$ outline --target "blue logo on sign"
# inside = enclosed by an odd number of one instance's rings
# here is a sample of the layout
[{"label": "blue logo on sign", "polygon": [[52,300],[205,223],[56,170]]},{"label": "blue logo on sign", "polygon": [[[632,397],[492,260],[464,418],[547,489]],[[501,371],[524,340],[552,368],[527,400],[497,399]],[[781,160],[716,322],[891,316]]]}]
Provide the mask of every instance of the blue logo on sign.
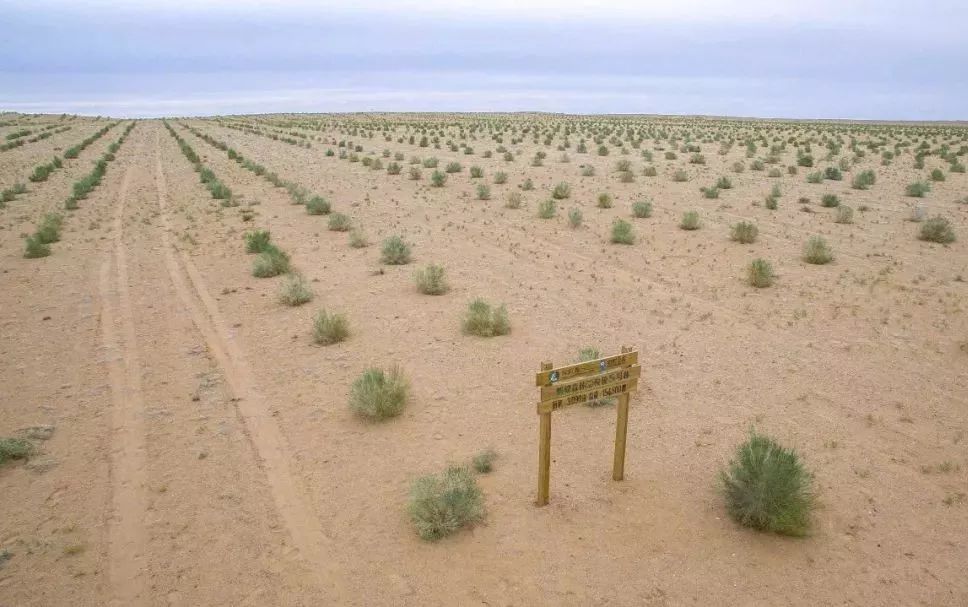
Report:
[{"label": "blue logo on sign", "polygon": [[604,372],[606,370],[607,366],[606,361],[602,360],[599,364],[600,368],[600,371]]},{"label": "blue logo on sign", "polygon": [[558,371],[553,371],[550,376],[550,381],[553,383],[558,381],[559,376]]}]

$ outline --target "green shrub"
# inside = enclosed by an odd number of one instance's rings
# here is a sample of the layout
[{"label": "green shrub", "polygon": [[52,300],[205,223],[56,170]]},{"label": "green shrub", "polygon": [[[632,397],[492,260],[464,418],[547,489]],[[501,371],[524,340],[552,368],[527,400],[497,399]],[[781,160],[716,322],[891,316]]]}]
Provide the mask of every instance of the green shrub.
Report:
[{"label": "green shrub", "polygon": [[425,168],[437,168],[438,164],[438,159],[434,157],[430,157],[423,160],[422,166]]},{"label": "green shrub", "polygon": [[363,372],[353,383],[350,390],[349,405],[350,409],[360,416],[370,420],[381,420],[397,416],[402,412],[408,400],[410,388],[408,382],[399,368],[394,367],[387,371],[377,368],[370,368]]},{"label": "green shrub", "polygon": [[771,438],[751,432],[749,439],[738,447],[734,458],[721,475],[728,514],[739,524],[759,530],[794,536],[804,536],[809,529],[811,512],[815,503],[811,487],[812,477],[806,470],[795,452],[779,445]]},{"label": "green shrub", "polygon": [[828,193],[823,195],[821,199],[821,205],[824,207],[831,208],[836,207],[840,205],[840,201],[837,195]]},{"label": "green shrub", "polygon": [[519,209],[522,204],[522,195],[518,191],[513,191],[508,194],[507,198],[506,207],[510,209]]},{"label": "green shrub", "polygon": [[931,187],[928,182],[918,181],[907,186],[905,192],[907,196],[922,198],[930,191]]},{"label": "green shrub", "polygon": [[583,215],[580,209],[574,208],[569,211],[568,217],[570,228],[576,229],[582,225],[583,219]]},{"label": "green shrub", "polygon": [[688,175],[685,171],[680,169],[675,171],[672,178],[673,182],[685,182],[689,179]]},{"label": "green shrub", "polygon": [[387,165],[387,171],[388,175],[399,175],[402,171],[403,166],[396,162],[392,162]]},{"label": "green shrub", "polygon": [[347,318],[343,314],[333,313],[328,313],[325,309],[321,309],[317,313],[313,320],[313,339],[316,344],[325,345],[330,345],[344,341],[349,335],[349,327]]},{"label": "green shrub", "polygon": [[352,248],[363,248],[369,245],[369,243],[362,228],[358,227],[353,227],[349,233],[349,243]]},{"label": "green shrub", "polygon": [[949,220],[942,216],[936,216],[925,221],[921,224],[918,236],[920,240],[946,244],[956,241],[956,238],[952,226]]},{"label": "green shrub", "polygon": [[552,193],[552,198],[555,200],[561,200],[569,198],[571,194],[570,186],[564,182],[560,182],[553,188]]},{"label": "green shrub", "polygon": [[307,303],[313,299],[314,294],[302,275],[291,271],[287,276],[280,290],[280,301],[284,304],[290,306],[298,306]]},{"label": "green shrub", "polygon": [[497,456],[497,453],[492,449],[487,449],[473,456],[472,463],[475,471],[482,474],[490,473],[493,469],[493,463]]},{"label": "green shrub", "polygon": [[485,184],[478,184],[476,189],[477,199],[480,200],[489,200],[491,197],[491,191],[489,186]]},{"label": "green shrub", "polygon": [[270,232],[265,230],[257,230],[252,232],[246,233],[244,237],[246,245],[246,252],[251,254],[263,252],[270,244]]},{"label": "green shrub", "polygon": [[853,224],[853,209],[846,205],[838,205],[834,222],[841,224]]},{"label": "green shrub", "polygon": [[632,215],[636,218],[647,218],[651,217],[653,210],[653,206],[652,201],[639,201],[632,204]]},{"label": "green shrub", "polygon": [[521,188],[524,191],[530,191],[534,189],[534,185],[532,179],[528,178],[522,183]]},{"label": "green shrub", "polygon": [[265,278],[277,276],[288,272],[290,268],[288,255],[274,245],[268,243],[254,260],[252,270],[253,277]]},{"label": "green shrub", "polygon": [[617,219],[612,223],[611,240],[612,243],[630,245],[634,244],[635,238],[632,226],[630,223],[622,219]]},{"label": "green shrub", "polygon": [[607,193],[602,193],[598,195],[597,202],[597,206],[600,208],[611,208],[613,205],[613,200],[611,195]]},{"label": "green shrub", "polygon": [[503,305],[497,308],[493,308],[483,299],[477,298],[470,303],[462,325],[463,333],[484,337],[504,335],[510,332],[510,325],[506,309]]},{"label": "green shrub", "polygon": [[391,265],[403,265],[408,264],[411,260],[411,251],[409,245],[406,244],[400,236],[394,235],[384,240],[382,245],[381,254],[381,259],[384,264]]},{"label": "green shrub", "polygon": [[325,198],[318,196],[313,196],[306,204],[307,213],[311,215],[323,215],[331,213],[331,205]]},{"label": "green shrub", "polygon": [[842,180],[842,174],[839,168],[835,167],[827,167],[824,171],[824,179],[838,181]]},{"label": "green shrub", "polygon": [[557,202],[553,199],[548,199],[539,204],[538,216],[543,219],[549,219],[554,217],[557,211]]},{"label": "green shrub", "polygon": [[758,235],[758,229],[756,225],[751,222],[741,221],[731,226],[731,240],[744,244],[754,243]]},{"label": "green shrub", "polygon": [[42,219],[34,236],[43,244],[57,243],[60,239],[60,233],[63,222],[63,217],[57,214],[48,213]]},{"label": "green shrub", "polygon": [[471,472],[466,467],[452,466],[439,475],[429,475],[416,479],[411,486],[408,507],[409,514],[419,536],[425,540],[434,541],[452,534],[465,526],[482,520],[485,513],[482,494]]},{"label": "green shrub", "polygon": [[813,172],[808,174],[805,180],[809,183],[816,184],[823,182],[823,173],[819,172]]},{"label": "green shrub", "polygon": [[647,177],[653,177],[657,176],[657,171],[656,167],[652,166],[646,166],[643,172],[643,175]]},{"label": "green shrub", "polygon": [[771,264],[765,260],[758,258],[752,261],[748,268],[748,281],[750,285],[759,288],[769,287],[773,284],[774,276],[773,270]]},{"label": "green shrub", "polygon": [[696,230],[700,228],[700,217],[698,211],[689,211],[685,212],[679,225],[680,228],[684,230]]},{"label": "green shrub", "polygon": [[728,177],[723,176],[718,179],[716,183],[716,187],[720,189],[730,189],[734,186],[731,181]]},{"label": "green shrub", "polygon": [[436,169],[431,175],[431,182],[432,186],[438,188],[442,187],[446,184],[447,178],[447,174],[442,172]]},{"label": "green shrub", "polygon": [[462,167],[460,163],[456,162],[451,162],[446,165],[445,169],[446,173],[457,173],[461,171]]},{"label": "green shrub", "polygon": [[417,167],[410,167],[409,172],[409,179],[416,181],[421,179],[422,175],[421,170]]},{"label": "green shrub", "polygon": [[430,264],[423,269],[419,269],[415,272],[414,277],[417,289],[420,293],[430,295],[441,295],[445,293],[450,289],[445,277],[445,270],[441,265]]},{"label": "green shrub", "polygon": [[494,183],[500,185],[505,184],[508,178],[507,173],[501,171],[494,173]]},{"label": "green shrub", "polygon": [[470,169],[470,178],[483,178],[483,169],[478,166],[471,166]]},{"label": "green shrub", "polygon": [[711,187],[705,187],[699,188],[704,197],[708,199],[717,199],[719,196],[719,189],[715,186]]},{"label": "green shrub", "polygon": [[36,235],[27,236],[25,240],[25,248],[24,257],[29,259],[45,257],[51,255],[51,250],[49,246],[41,241],[41,239]]},{"label": "green shrub", "polygon": [[932,170],[930,176],[930,180],[934,182],[945,182],[945,175],[943,171],[938,168]]},{"label": "green shrub", "polygon": [[805,245],[803,258],[807,262],[812,264],[821,265],[829,263],[834,258],[830,248],[823,237],[817,235],[810,238]]},{"label": "green shrub", "polygon": [[347,215],[340,213],[333,213],[328,220],[328,228],[330,231],[345,232],[351,230],[351,220]]},{"label": "green shrub", "polygon": [[876,175],[873,170],[866,170],[853,176],[851,184],[852,188],[860,190],[866,190],[874,184],[876,180]]},{"label": "green shrub", "polygon": [[0,465],[10,460],[27,459],[34,453],[34,449],[31,443],[24,439],[20,438],[0,438]]}]

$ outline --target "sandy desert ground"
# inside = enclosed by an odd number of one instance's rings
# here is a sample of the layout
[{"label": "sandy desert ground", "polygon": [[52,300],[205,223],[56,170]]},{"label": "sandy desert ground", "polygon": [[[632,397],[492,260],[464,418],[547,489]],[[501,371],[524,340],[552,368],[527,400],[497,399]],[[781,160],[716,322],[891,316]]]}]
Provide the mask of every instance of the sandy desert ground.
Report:
[{"label": "sandy desert ground", "polygon": [[[518,115],[290,115],[139,121],[53,116],[0,115],[0,140],[22,129],[68,129],[0,153],[0,191],[26,185],[0,212],[0,437],[27,437],[36,453],[0,467],[0,606],[112,605],[968,605],[968,175],[968,127],[960,125],[791,122],[666,117]],[[625,481],[611,481],[614,407],[575,407],[554,414],[550,505],[535,507],[538,425],[534,377],[542,361],[569,364],[586,345],[611,354],[626,345],[638,348],[643,372],[631,409]],[[718,474],[752,426],[795,448],[814,475],[819,505],[808,537],[791,538],[745,529],[728,518]],[[478,477],[487,511],[482,522],[434,543],[419,538],[405,510],[410,482],[488,448],[498,453],[493,472]],[[403,415],[378,423],[363,421],[346,406],[351,384],[367,367],[399,365],[413,388]],[[283,277],[256,278],[242,235],[266,228],[316,294],[308,304],[292,308],[278,301]],[[507,307],[511,333],[489,339],[461,333],[461,316],[476,296]],[[360,248],[292,198],[304,192],[323,196],[364,231],[372,245]],[[25,259],[25,239],[48,212],[63,215],[63,229],[49,256]],[[328,347],[313,343],[312,318],[321,307],[347,315],[350,338]],[[231,200],[214,200],[171,134],[176,133],[233,194]],[[414,286],[413,271],[432,262],[444,266],[452,289],[442,296],[422,295]],[[947,217],[958,239],[945,245],[921,240],[915,215]],[[73,185],[107,157],[104,179],[72,211],[63,208]],[[382,265],[379,243],[394,234],[412,245],[412,264]],[[777,280],[761,290],[747,284],[747,266],[755,257],[771,261]],[[835,258],[824,266],[804,262],[803,246],[815,234],[827,239]],[[432,187],[429,157],[463,165],[440,187]],[[560,181],[572,189],[549,220],[537,213]],[[731,242],[730,226],[744,219],[759,226],[756,243]],[[629,246],[609,242],[614,219],[631,222],[637,241]],[[230,157],[229,149],[291,184],[287,191]],[[836,223],[838,210],[820,204],[827,193],[853,208],[853,223]],[[843,179],[809,183],[808,174],[841,165]],[[62,157],[45,181],[29,182],[35,166]],[[647,199],[655,205],[649,218],[632,218],[631,204]],[[733,183],[712,199],[699,192],[723,176]],[[875,171],[876,183],[864,190],[850,184],[863,170]],[[679,229],[684,211],[699,210],[700,229]],[[107,126],[73,159],[63,153]],[[915,181],[931,185],[922,198],[905,195]],[[568,225],[571,209],[582,211],[582,226]],[[797,166],[809,144],[813,167]],[[601,193],[612,195],[610,209],[596,204]],[[776,210],[764,204],[777,184]],[[112,155],[108,148],[133,127]],[[522,207],[506,205],[516,191]]]}]

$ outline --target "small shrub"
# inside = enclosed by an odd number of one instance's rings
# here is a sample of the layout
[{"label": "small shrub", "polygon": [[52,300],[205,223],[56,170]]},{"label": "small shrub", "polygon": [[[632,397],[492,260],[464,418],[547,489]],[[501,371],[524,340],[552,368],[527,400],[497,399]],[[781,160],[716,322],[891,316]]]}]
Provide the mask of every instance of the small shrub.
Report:
[{"label": "small shrub", "polygon": [[325,198],[318,196],[313,196],[306,204],[307,213],[311,215],[323,215],[331,213],[331,205]]},{"label": "small shrub", "polygon": [[936,168],[932,170],[930,176],[930,180],[934,182],[945,182],[945,174],[940,168]]},{"label": "small shrub", "polygon": [[549,219],[555,216],[557,209],[557,202],[553,199],[548,199],[539,204],[538,216],[543,219]]},{"label": "small shrub", "polygon": [[427,295],[441,295],[445,293],[450,289],[445,277],[445,270],[441,265],[430,264],[424,268],[417,270],[414,275],[414,279],[419,292]]},{"label": "small shrub", "polygon": [[409,168],[409,180],[419,181],[422,177],[422,173],[419,167],[413,166]]},{"label": "small shrub", "polygon": [[472,166],[470,169],[470,178],[483,178],[483,169],[478,166]]},{"label": "small shrub", "polygon": [[749,439],[738,447],[735,456],[721,475],[728,513],[739,524],[759,530],[794,536],[804,536],[810,527],[810,515],[815,502],[811,487],[812,477],[805,469],[796,453],[779,445],[771,438],[751,432]]},{"label": "small shrub", "polygon": [[581,210],[574,208],[569,211],[568,217],[570,228],[577,229],[582,225],[583,220],[583,216]]},{"label": "small shrub", "polygon": [[711,187],[707,187],[699,188],[704,197],[708,199],[717,199],[719,196],[719,189],[715,186]]},{"label": "small shrub", "polygon": [[807,183],[816,184],[822,183],[823,179],[823,173],[819,172],[813,172],[808,174],[806,178]]},{"label": "small shrub", "polygon": [[288,255],[274,245],[268,244],[258,255],[254,261],[252,271],[253,276],[261,278],[265,278],[277,276],[288,272],[290,268]]},{"label": "small shrub", "polygon": [[744,244],[754,243],[758,235],[758,229],[756,225],[750,222],[745,221],[741,221],[731,226],[731,240]]},{"label": "small shrub", "polygon": [[524,191],[530,191],[534,189],[534,185],[532,179],[528,178],[522,183],[521,188]]},{"label": "small shrub", "polygon": [[252,232],[246,233],[244,237],[246,245],[246,252],[250,254],[259,253],[263,252],[270,245],[270,233],[266,230],[257,230]]},{"label": "small shrub", "polygon": [[445,171],[448,173],[457,173],[461,171],[462,167],[460,163],[456,162],[451,162],[446,165]]},{"label": "small shrub", "polygon": [[876,176],[873,170],[866,170],[855,175],[852,179],[851,184],[852,188],[860,190],[866,190],[874,184],[876,180]]},{"label": "small shrub", "polygon": [[387,165],[387,173],[390,175],[399,175],[402,171],[402,166],[397,162],[392,162]]},{"label": "small shrub", "polygon": [[34,236],[42,243],[47,244],[54,243],[60,241],[60,233],[63,221],[63,217],[57,214],[47,213],[41,221]]},{"label": "small shrub", "polygon": [[513,191],[508,194],[507,198],[506,207],[510,209],[520,209],[522,202],[522,197],[521,192]]},{"label": "small shrub", "polygon": [[442,172],[436,169],[431,176],[431,182],[432,186],[438,188],[442,187],[446,184],[447,178],[447,174]]},{"label": "small shrub", "polygon": [[32,259],[45,257],[51,255],[51,250],[49,246],[41,241],[41,239],[36,235],[27,236],[25,240],[25,247],[24,258]]},{"label": "small shrub", "polygon": [[907,196],[912,197],[922,198],[930,191],[931,187],[928,182],[918,181],[907,186],[905,192]]},{"label": "small shrub", "polygon": [[383,263],[389,265],[404,265],[409,263],[411,259],[411,251],[409,245],[406,244],[400,236],[395,235],[385,239],[382,245],[381,258]]},{"label": "small shrub", "polygon": [[679,226],[682,230],[696,230],[700,228],[700,219],[698,211],[687,211],[683,216]]},{"label": "small shrub", "polygon": [[632,204],[632,215],[636,218],[647,218],[651,217],[653,210],[653,205],[651,201],[639,201]]},{"label": "small shrub", "polygon": [[466,467],[452,466],[440,475],[429,475],[416,479],[411,486],[408,507],[408,512],[419,536],[426,541],[434,541],[452,534],[467,525],[480,521],[485,513],[482,494],[473,476]]},{"label": "small shrub", "polygon": [[399,368],[394,367],[387,371],[377,368],[370,368],[365,371],[353,382],[350,392],[349,405],[351,410],[362,417],[372,420],[381,420],[397,416],[402,412],[409,398],[409,384]]},{"label": "small shrub", "polygon": [[631,245],[635,243],[635,238],[632,226],[630,223],[622,219],[617,219],[612,223],[611,242],[615,244],[620,244]]},{"label": "small shrub", "polygon": [[716,183],[716,187],[720,189],[730,189],[734,186],[731,181],[728,177],[723,176],[718,179]]},{"label": "small shrub", "polygon": [[817,235],[810,238],[805,245],[803,258],[808,263],[818,265],[823,265],[829,263],[834,258],[830,248],[823,237]]},{"label": "small shrub", "polygon": [[493,461],[497,458],[497,453],[492,449],[486,449],[473,457],[472,464],[476,472],[483,474],[490,473],[493,468]]},{"label": "small shrub", "polygon": [[765,288],[773,285],[774,276],[771,264],[765,260],[758,258],[752,261],[748,268],[748,281],[750,285],[759,288]]},{"label": "small shrub", "polygon": [[313,338],[315,343],[321,345],[330,345],[344,341],[349,335],[349,330],[348,321],[344,314],[329,313],[324,309],[318,311],[313,320]]},{"label": "small shrub", "polygon": [[853,224],[853,209],[846,205],[838,205],[834,223],[845,224]]},{"label": "small shrub", "polygon": [[597,199],[597,206],[600,208],[611,208],[613,205],[613,200],[611,195],[607,193],[600,193]]},{"label": "small shrub", "polygon": [[345,232],[350,230],[351,226],[351,220],[347,215],[340,213],[333,213],[328,220],[328,228],[330,231]]},{"label": "small shrub", "polygon": [[[30,442],[21,438],[0,438],[0,465],[10,460],[28,459],[34,452],[34,448]],[[3,560],[0,560],[1,565]]]},{"label": "small shrub", "polygon": [[836,207],[840,205],[840,201],[837,195],[828,193],[823,195],[821,199],[821,204],[823,207],[832,208]]},{"label": "small shrub", "polygon": [[824,171],[824,179],[838,181],[842,180],[842,174],[839,168],[835,167],[827,167]]},{"label": "small shrub", "polygon": [[556,200],[561,200],[569,198],[571,194],[570,186],[564,182],[560,182],[553,188],[552,193],[552,198]]},{"label": "small shrub", "polygon": [[494,174],[494,183],[500,185],[506,183],[508,178],[507,173],[499,171]]},{"label": "small shrub", "polygon": [[653,177],[657,176],[657,171],[656,167],[652,166],[646,166],[643,172],[643,175],[647,177]]},{"label": "small shrub", "polygon": [[510,325],[506,309],[503,305],[497,308],[493,308],[483,299],[478,298],[470,303],[462,325],[463,333],[484,337],[504,335],[510,332]]},{"label": "small shrub", "polygon": [[476,190],[477,200],[489,200],[491,197],[491,191],[489,186],[485,184],[478,184]]},{"label": "small shrub", "polygon": [[288,274],[286,279],[283,283],[280,292],[280,301],[284,304],[290,306],[298,306],[307,303],[313,299],[314,294],[302,275],[294,272]]},{"label": "small shrub", "polygon": [[349,235],[349,243],[352,248],[365,248],[369,243],[362,228],[356,227],[350,230]]},{"label": "small shrub", "polygon": [[920,240],[946,244],[956,241],[956,238],[952,226],[949,220],[942,216],[937,216],[925,221],[920,227],[918,236]]},{"label": "small shrub", "polygon": [[673,182],[685,182],[689,179],[688,175],[685,171],[680,169],[675,171],[672,178]]}]

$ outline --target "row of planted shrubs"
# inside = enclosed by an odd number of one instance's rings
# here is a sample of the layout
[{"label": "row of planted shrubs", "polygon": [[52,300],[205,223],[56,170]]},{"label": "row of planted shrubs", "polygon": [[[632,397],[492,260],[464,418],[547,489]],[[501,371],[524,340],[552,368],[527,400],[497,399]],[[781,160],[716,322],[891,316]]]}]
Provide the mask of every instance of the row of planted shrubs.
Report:
[{"label": "row of planted shrubs", "polygon": [[[136,123],[131,122],[116,142],[112,143],[108,150],[96,163],[91,172],[74,183],[72,187],[72,193],[65,201],[64,206],[66,210],[77,210],[79,201],[85,199],[101,182],[107,170],[109,162],[113,161],[117,152]],[[50,244],[60,241],[63,218],[60,214],[48,213],[42,219],[34,233],[26,237],[24,257],[29,259],[45,257],[51,254]]]},{"label": "row of planted shrubs", "polygon": [[208,167],[203,164],[200,158],[194,150],[175,130],[167,121],[164,121],[164,125],[168,131],[174,138],[178,144],[184,156],[189,160],[201,181],[208,190],[213,199],[220,200],[224,202],[232,200],[232,192],[230,188],[217,178],[213,171]]}]

